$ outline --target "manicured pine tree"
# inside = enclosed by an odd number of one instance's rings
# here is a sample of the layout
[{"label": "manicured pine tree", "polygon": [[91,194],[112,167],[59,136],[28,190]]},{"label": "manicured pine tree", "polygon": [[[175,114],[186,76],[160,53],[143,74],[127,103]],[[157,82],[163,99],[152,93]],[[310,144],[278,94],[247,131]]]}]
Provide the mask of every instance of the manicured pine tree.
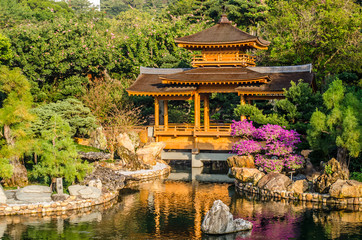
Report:
[{"label": "manicured pine tree", "polygon": [[357,90],[357,92],[347,91],[341,80],[337,79],[331,83],[329,88],[323,95],[324,105],[326,108],[325,112],[318,109],[312,114],[310,122],[310,127],[307,132],[308,134],[307,138],[311,146],[315,150],[322,150],[327,155],[337,148],[337,159],[341,164],[343,168],[348,169],[348,164],[347,160],[348,156],[356,158],[360,154],[362,146],[362,138],[361,134],[362,130],[362,116],[361,112],[362,106],[362,99],[357,97],[361,89]]},{"label": "manicured pine tree", "polygon": [[87,172],[91,171],[91,167],[87,162],[83,162],[79,159],[75,144],[71,137],[71,129],[68,123],[62,119],[59,115],[54,115],[50,120],[46,128],[41,131],[41,137],[37,142],[35,149],[35,153],[39,155],[38,164],[34,165],[33,169],[31,173],[34,178],[40,179],[47,183],[53,182],[54,178],[63,177],[68,184],[73,182],[77,179],[81,181]]}]

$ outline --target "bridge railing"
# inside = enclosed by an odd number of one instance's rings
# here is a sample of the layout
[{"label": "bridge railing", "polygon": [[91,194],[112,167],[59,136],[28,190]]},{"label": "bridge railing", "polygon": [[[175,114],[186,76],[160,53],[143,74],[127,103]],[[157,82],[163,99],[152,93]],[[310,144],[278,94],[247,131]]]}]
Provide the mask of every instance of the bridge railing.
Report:
[{"label": "bridge railing", "polygon": [[171,124],[167,126],[162,125],[156,126],[154,128],[155,135],[162,135],[166,134],[177,135],[216,135],[214,136],[223,135],[230,135],[231,131],[230,124],[218,124],[207,126],[201,126],[197,127],[192,124]]}]

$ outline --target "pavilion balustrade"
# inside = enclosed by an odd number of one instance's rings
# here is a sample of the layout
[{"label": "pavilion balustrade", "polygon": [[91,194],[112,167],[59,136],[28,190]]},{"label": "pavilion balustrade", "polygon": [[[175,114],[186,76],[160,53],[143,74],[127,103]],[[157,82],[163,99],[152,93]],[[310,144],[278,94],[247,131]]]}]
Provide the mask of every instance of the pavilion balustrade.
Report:
[{"label": "pavilion balustrade", "polygon": [[198,127],[193,124],[183,123],[181,124],[177,123],[169,123],[167,126],[163,125],[159,125],[154,127],[154,131],[157,136],[157,134],[166,135],[196,135],[194,134],[201,135],[226,135],[230,136],[231,130],[230,125],[231,127],[231,123],[218,124],[206,126],[205,125],[199,126]]},{"label": "pavilion balustrade", "polygon": [[197,54],[193,56],[192,63],[193,66],[214,65],[222,64],[231,65],[253,66],[255,66],[255,57],[247,54],[236,54],[232,53],[228,54],[229,53],[219,52],[221,53],[207,54]]}]

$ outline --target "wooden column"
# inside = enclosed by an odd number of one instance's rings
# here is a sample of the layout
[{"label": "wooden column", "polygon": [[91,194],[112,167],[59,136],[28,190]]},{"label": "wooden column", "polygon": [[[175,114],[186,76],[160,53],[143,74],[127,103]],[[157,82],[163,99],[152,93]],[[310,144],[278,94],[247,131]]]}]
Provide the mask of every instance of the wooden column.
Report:
[{"label": "wooden column", "polygon": [[[241,95],[240,96],[241,100],[240,101],[240,105],[245,105],[246,104],[245,97],[243,94]],[[241,114],[240,120],[242,121],[246,119],[246,117],[242,115]]]},{"label": "wooden column", "polygon": [[194,109],[195,111],[194,115],[195,119],[194,118],[195,128],[199,128],[200,126],[200,95],[197,91],[194,96]]},{"label": "wooden column", "polygon": [[159,125],[159,100],[157,96],[155,96],[155,112],[154,116],[155,122],[155,127],[158,127]]},{"label": "wooden column", "polygon": [[168,118],[168,100],[164,100],[164,126],[166,131],[168,128],[169,119]]},{"label": "wooden column", "polygon": [[209,121],[210,123],[209,114],[209,96],[207,93],[204,97],[204,121],[205,131],[208,131],[209,129]]}]

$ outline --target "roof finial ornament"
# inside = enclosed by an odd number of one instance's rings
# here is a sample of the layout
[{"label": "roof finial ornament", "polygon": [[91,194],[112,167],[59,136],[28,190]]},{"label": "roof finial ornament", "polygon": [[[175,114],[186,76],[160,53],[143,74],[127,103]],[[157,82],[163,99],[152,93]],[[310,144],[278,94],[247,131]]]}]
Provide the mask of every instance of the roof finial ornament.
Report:
[{"label": "roof finial ornament", "polygon": [[224,4],[223,8],[223,12],[222,16],[219,21],[218,23],[221,24],[219,23],[231,24],[231,22],[227,17],[226,11],[226,7]]}]

